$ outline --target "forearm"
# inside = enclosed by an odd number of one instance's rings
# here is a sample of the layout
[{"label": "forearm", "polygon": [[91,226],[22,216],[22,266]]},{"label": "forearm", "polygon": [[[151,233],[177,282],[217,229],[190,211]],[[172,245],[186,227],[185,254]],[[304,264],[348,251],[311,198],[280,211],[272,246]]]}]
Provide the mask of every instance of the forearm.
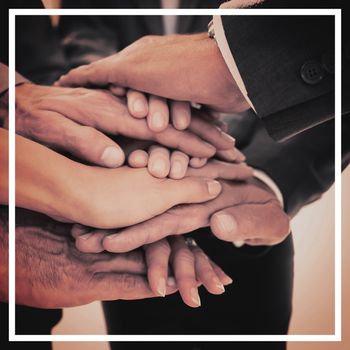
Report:
[{"label": "forearm", "polygon": [[[78,164],[59,154],[41,145],[17,135],[16,138],[16,206],[21,207],[53,216],[65,217],[75,214],[70,209],[74,208],[79,194],[78,180],[80,176],[80,170],[83,165]],[[2,151],[0,156],[1,162],[1,173],[0,200],[0,204],[8,204],[8,132],[2,128],[0,131],[1,147]]]}]

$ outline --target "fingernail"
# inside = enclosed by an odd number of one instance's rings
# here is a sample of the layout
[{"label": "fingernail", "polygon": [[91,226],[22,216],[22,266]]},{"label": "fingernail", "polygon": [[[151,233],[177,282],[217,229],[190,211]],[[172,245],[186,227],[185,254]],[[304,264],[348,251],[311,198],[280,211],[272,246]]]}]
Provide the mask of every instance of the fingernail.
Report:
[{"label": "fingernail", "polygon": [[201,302],[198,292],[197,288],[192,288],[190,292],[191,298],[191,299],[195,305],[196,304],[197,306],[201,306]]},{"label": "fingernail", "polygon": [[166,282],[164,278],[160,278],[157,285],[157,291],[160,296],[165,297],[166,293]]},{"label": "fingernail", "polygon": [[236,160],[238,156],[236,151],[234,150],[236,149],[231,149],[227,150],[219,151],[220,155],[224,158],[229,161],[234,161]]},{"label": "fingernail", "polygon": [[138,99],[133,103],[133,106],[134,112],[139,112],[137,113],[144,112],[146,111],[146,107],[144,102],[142,101],[144,100]]},{"label": "fingernail", "polygon": [[217,277],[215,277],[212,279],[215,284],[215,285],[221,292],[222,293],[226,292],[225,291],[224,285],[223,285]]},{"label": "fingernail", "polygon": [[160,175],[164,175],[166,171],[167,166],[166,165],[165,161],[161,159],[157,159],[159,160],[154,161],[151,167],[152,172],[154,172]]},{"label": "fingernail", "polygon": [[217,196],[221,191],[221,185],[218,181],[212,180],[214,181],[210,181],[207,183],[208,189],[208,191],[211,196]]},{"label": "fingernail", "polygon": [[84,240],[85,240],[89,239],[92,235],[92,233],[87,233],[89,234],[82,235],[77,238]]},{"label": "fingernail", "polygon": [[110,167],[117,167],[122,165],[124,161],[125,157],[124,153],[121,149],[114,146],[108,146],[104,151],[101,157],[101,161],[103,162],[105,166]]},{"label": "fingernail", "polygon": [[245,241],[241,240],[243,241],[239,240],[236,240],[238,241],[233,241],[234,246],[237,248],[238,248],[242,247],[245,243]]},{"label": "fingernail", "polygon": [[174,277],[168,277],[167,281],[167,285],[171,287],[176,287],[176,282]]},{"label": "fingernail", "polygon": [[181,175],[183,172],[183,167],[181,162],[179,161],[174,161],[171,167],[171,170],[172,174],[179,175]]},{"label": "fingernail", "polygon": [[159,130],[163,129],[165,125],[164,124],[164,117],[162,113],[158,112],[157,112],[153,114],[152,117],[151,121],[154,128],[155,129]]},{"label": "fingernail", "polygon": [[207,148],[211,148],[214,152],[216,152],[216,148],[211,144],[205,141],[202,142],[207,146],[209,147]]},{"label": "fingernail", "polygon": [[176,127],[178,130],[182,130],[186,129],[188,125],[187,118],[182,116],[176,119]]},{"label": "fingernail", "polygon": [[234,138],[230,135],[224,132],[222,132],[221,136],[227,141],[231,142],[231,143],[235,144],[236,141],[235,138]]},{"label": "fingernail", "polygon": [[233,282],[232,278],[230,278],[230,277],[226,275],[224,278],[226,280],[224,281],[225,285],[227,285],[234,283]]},{"label": "fingernail", "polygon": [[215,214],[216,217],[218,222],[218,225],[222,233],[228,234],[236,231],[237,227],[237,223],[235,219],[230,215],[222,213],[223,214]]}]

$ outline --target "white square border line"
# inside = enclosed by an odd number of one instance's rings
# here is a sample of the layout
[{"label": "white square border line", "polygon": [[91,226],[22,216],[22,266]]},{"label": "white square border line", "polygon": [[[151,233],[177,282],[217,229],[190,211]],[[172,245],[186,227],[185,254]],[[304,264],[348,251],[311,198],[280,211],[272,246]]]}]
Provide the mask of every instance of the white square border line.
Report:
[{"label": "white square border line", "polygon": [[[341,267],[342,261],[341,240],[342,236],[341,227],[342,210],[341,195],[341,9],[9,9],[9,341],[33,341],[72,342],[144,341],[250,341],[257,342],[261,341],[316,342],[341,341]],[[15,334],[15,19],[15,15],[211,15],[328,15],[335,16],[335,85],[336,89],[335,100],[335,244],[334,248],[335,258],[335,288],[334,315],[335,321],[334,334],[268,335],[163,335],[87,335],[83,334],[59,335],[21,335]]]}]

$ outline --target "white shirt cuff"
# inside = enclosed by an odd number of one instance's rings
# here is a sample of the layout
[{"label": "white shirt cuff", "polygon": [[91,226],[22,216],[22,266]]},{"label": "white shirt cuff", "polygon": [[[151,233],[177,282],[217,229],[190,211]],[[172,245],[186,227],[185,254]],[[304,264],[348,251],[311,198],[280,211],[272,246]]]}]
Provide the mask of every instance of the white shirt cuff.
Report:
[{"label": "white shirt cuff", "polygon": [[267,174],[260,170],[254,169],[254,177],[260,180],[272,190],[281,204],[282,206],[283,209],[284,207],[284,201],[283,196],[278,186],[277,185]]},{"label": "white shirt cuff", "polygon": [[249,99],[247,91],[237,66],[230,50],[224,30],[222,22],[221,16],[213,16],[213,22],[215,34],[215,38],[221,53],[228,68],[231,74],[242,94],[245,98],[248,103],[255,112],[256,111],[250,99]]}]

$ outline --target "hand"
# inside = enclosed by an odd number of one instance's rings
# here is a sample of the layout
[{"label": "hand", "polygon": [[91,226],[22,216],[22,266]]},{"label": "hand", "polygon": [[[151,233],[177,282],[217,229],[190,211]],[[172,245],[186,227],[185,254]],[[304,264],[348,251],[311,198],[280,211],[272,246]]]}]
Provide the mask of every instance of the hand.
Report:
[{"label": "hand", "polygon": [[[153,292],[158,295],[164,297],[169,286],[178,288],[184,302],[191,307],[197,307],[201,305],[197,287],[203,284],[210,294],[222,294],[225,290],[224,285],[232,284],[232,279],[228,276],[212,261],[207,256],[194,242],[192,239],[186,240],[181,236],[173,236],[144,246],[145,256],[147,268],[148,281]],[[80,225],[74,225],[71,234],[75,238],[77,249],[84,253],[99,253],[103,252],[103,248],[101,244],[101,238],[105,237],[108,231],[104,230],[96,230]],[[169,275],[169,262],[173,272],[173,277]]]},{"label": "hand", "polygon": [[221,193],[216,199],[206,203],[185,205],[173,208],[161,215],[137,225],[123,229],[117,233],[98,236],[97,240],[103,249],[113,252],[124,252],[132,250],[140,246],[154,242],[171,235],[178,235],[188,233],[200,228],[210,226],[214,235],[223,240],[231,242],[242,241],[249,245],[274,245],[284,240],[290,231],[289,218],[282,208],[280,203],[270,189],[259,180],[253,179],[247,182],[221,181],[223,189]]},{"label": "hand", "polygon": [[[168,105],[168,101],[164,98],[152,95],[147,98],[145,94],[129,88],[126,95],[129,113],[136,118],[147,118],[147,124],[151,131],[158,132],[165,130],[168,126],[171,118],[171,123],[176,130],[184,130],[189,127],[191,120],[191,110],[189,102],[179,101],[169,101],[169,107]],[[111,89],[112,93],[115,90]]]},{"label": "hand", "polygon": [[[79,252],[75,247],[70,236],[71,225],[59,224],[41,215],[32,212],[17,210],[16,247],[16,303],[41,308],[55,308],[77,306],[89,303],[96,300],[115,300],[119,299],[130,300],[147,298],[157,296],[149,287],[146,277],[147,267],[141,252],[137,251],[126,254],[88,254]],[[1,266],[0,296],[2,301],[7,301],[8,297],[7,283],[8,273],[8,242],[7,223],[1,220],[0,230]],[[176,288],[168,285],[167,293],[174,293]],[[4,206],[1,213],[4,214]]]},{"label": "hand", "polygon": [[81,173],[77,175],[80,195],[72,194],[78,200],[73,211],[68,209],[63,217],[69,221],[99,228],[113,228],[129,226],[147,220],[164,212],[178,204],[206,202],[217,197],[221,191],[221,184],[215,178],[244,180],[252,176],[252,169],[245,164],[226,163],[218,160],[210,160],[204,167],[197,169],[189,168],[185,178],[181,180],[159,179],[150,175],[146,169],[133,169],[126,167],[115,169],[92,168],[80,169]]},{"label": "hand", "polygon": [[124,163],[124,153],[117,143],[103,133],[118,134],[142,140],[151,140],[172,148],[178,149],[192,156],[199,157],[210,157],[214,155],[217,149],[227,150],[233,147],[235,141],[229,139],[227,135],[208,123],[194,120],[190,131],[179,131],[170,126],[161,132],[155,132],[149,129],[145,120],[137,120],[130,115],[123,100],[114,96],[109,91],[40,86],[32,84],[23,84],[16,87],[16,132],[26,137],[55,149],[69,152],[75,156],[91,163],[107,167],[118,167]]},{"label": "hand", "polygon": [[240,91],[225,63],[216,42],[208,37],[207,33],[190,35],[154,36],[147,36],[138,40],[117,54],[81,67],[72,70],[66,75],[61,77],[58,83],[62,86],[103,86],[114,85],[126,87],[179,101],[191,101],[206,105],[213,109],[224,112],[239,112],[249,109],[249,105]]},{"label": "hand", "polygon": [[[181,179],[192,174],[210,174],[210,177],[220,177],[219,169],[230,169],[236,171],[236,174],[225,175],[225,172],[221,172],[221,176],[234,176],[235,179],[243,180],[252,176],[252,169],[244,164],[236,165],[227,163],[212,159],[208,162],[211,164],[200,171],[193,171],[187,168],[190,166],[197,169],[204,167],[209,160],[204,158],[204,162],[199,161],[195,162],[195,158],[190,159],[185,153],[178,151],[171,152],[167,149],[163,147],[154,145],[149,148],[149,152],[139,149],[131,152],[128,157],[128,165],[134,168],[138,168],[147,167],[150,174],[155,177],[162,178],[168,177],[172,179]],[[241,163],[245,158],[241,152],[235,148],[234,150],[237,163]],[[210,168],[214,170],[210,172]]]},{"label": "hand", "polygon": [[171,280],[168,276],[168,270],[169,262],[174,274],[176,286],[183,300],[189,307],[197,307],[202,306],[198,292],[198,285],[199,287],[202,283],[209,293],[214,294],[222,294],[225,290],[224,285],[232,284],[232,279],[227,275],[213,262],[209,258],[197,245],[193,239],[189,239],[185,240],[182,236],[173,236],[145,246],[145,253],[148,270],[148,278],[152,290],[162,296],[165,296],[166,290],[165,286],[166,280]]}]

